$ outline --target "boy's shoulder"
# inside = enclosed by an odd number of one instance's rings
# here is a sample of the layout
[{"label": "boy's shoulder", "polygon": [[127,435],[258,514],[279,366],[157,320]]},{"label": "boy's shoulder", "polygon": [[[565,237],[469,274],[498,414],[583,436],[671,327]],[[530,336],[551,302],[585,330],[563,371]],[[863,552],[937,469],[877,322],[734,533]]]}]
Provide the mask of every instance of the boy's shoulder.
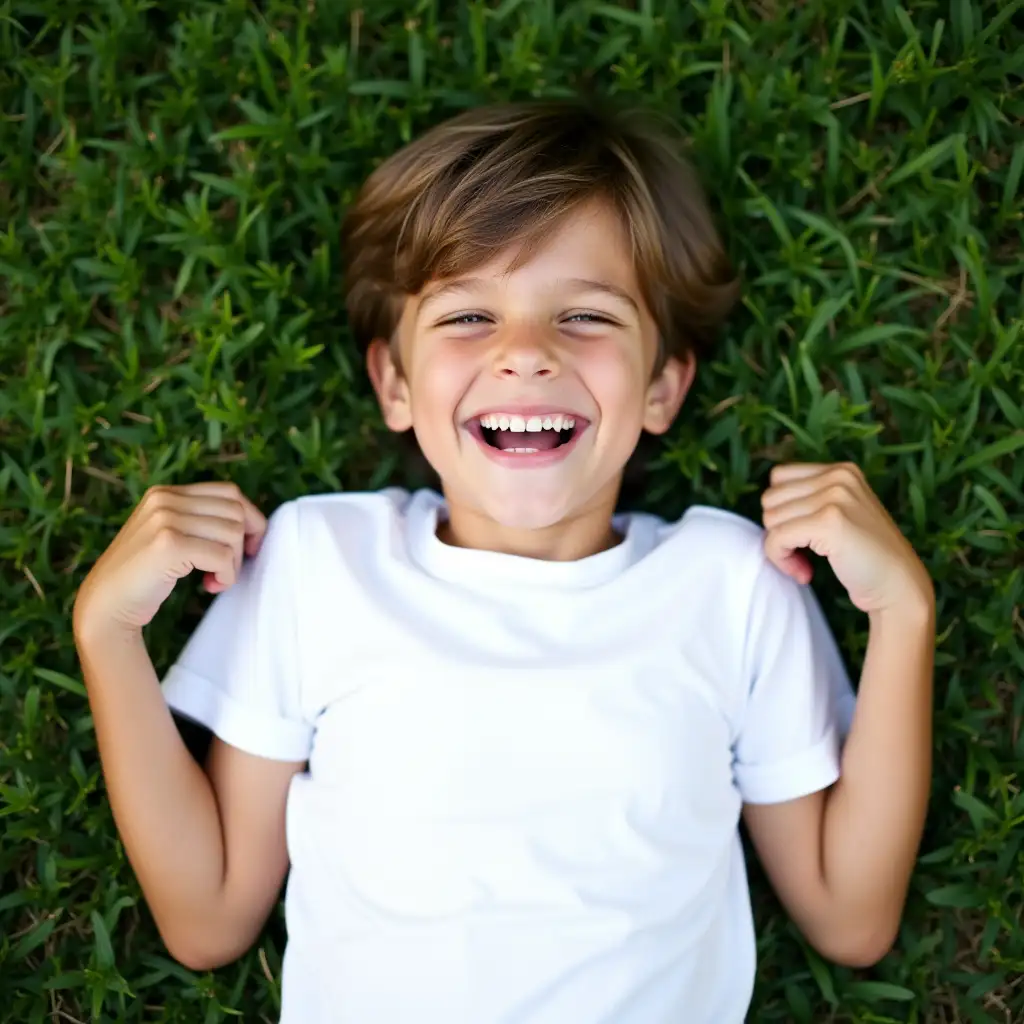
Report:
[{"label": "boy's shoulder", "polygon": [[304,545],[321,530],[328,529],[354,541],[365,540],[369,535],[390,529],[394,523],[407,515],[413,502],[423,500],[419,495],[397,487],[389,487],[373,491],[330,492],[302,495],[284,502],[278,507],[270,518],[271,525],[278,519],[291,521]]},{"label": "boy's shoulder", "polygon": [[385,488],[373,491],[330,492],[302,495],[282,502],[269,516],[267,529],[258,557],[269,574],[279,572],[293,579],[301,578],[310,585],[315,577],[333,581],[339,586],[345,578],[362,578],[377,573],[386,562],[405,561],[405,535],[410,514],[425,513],[423,498],[399,488]]},{"label": "boy's shoulder", "polygon": [[695,553],[712,560],[748,560],[759,561],[763,553],[764,528],[737,512],[706,505],[691,505],[678,520],[664,523],[660,530],[661,546],[685,545],[689,556]]},{"label": "boy's shoulder", "polygon": [[699,531],[713,538],[748,544],[760,542],[764,534],[764,528],[740,513],[714,506],[699,504],[695,504],[688,507],[681,517],[673,523],[667,524],[669,528],[681,528],[684,524],[693,531]]},{"label": "boy's shoulder", "polygon": [[740,513],[706,505],[691,505],[678,519],[660,522],[656,530],[657,538],[645,561],[650,560],[649,572],[656,578],[673,582],[691,599],[719,607],[733,607],[738,615],[745,615],[760,577],[770,563],[764,551],[765,529]]},{"label": "boy's shoulder", "polygon": [[415,494],[399,487],[387,487],[378,490],[356,491],[338,491],[301,495],[283,504],[295,506],[303,512],[307,511],[326,516],[348,514],[351,510],[386,515],[401,514]]}]

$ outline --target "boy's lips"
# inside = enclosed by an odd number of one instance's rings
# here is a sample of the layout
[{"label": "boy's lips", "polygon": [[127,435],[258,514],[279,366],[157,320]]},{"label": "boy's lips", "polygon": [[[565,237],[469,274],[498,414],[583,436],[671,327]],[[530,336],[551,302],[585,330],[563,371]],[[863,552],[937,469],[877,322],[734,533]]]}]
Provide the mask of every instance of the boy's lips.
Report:
[{"label": "boy's lips", "polygon": [[[559,463],[570,455],[591,423],[589,419],[565,407],[534,405],[497,405],[477,413],[466,420],[462,426],[474,439],[485,455],[492,461],[504,467],[520,469],[541,468]],[[571,430],[571,436],[555,446],[551,446],[552,427],[526,430],[521,423],[518,430],[501,431],[505,442],[504,447],[489,443],[487,435],[494,439],[494,431],[483,426],[482,420],[493,422],[493,418],[552,421],[557,417],[560,421],[570,421],[573,425],[560,431]],[[508,444],[513,438],[520,443]],[[529,444],[532,437],[534,445]]]},{"label": "boy's lips", "polygon": [[494,462],[506,468],[521,469],[532,469],[541,468],[556,464],[567,458],[575,448],[586,429],[576,429],[569,440],[552,449],[535,451],[527,453],[499,449],[490,445],[484,438],[477,422],[477,430],[469,429],[476,443],[485,455]]}]

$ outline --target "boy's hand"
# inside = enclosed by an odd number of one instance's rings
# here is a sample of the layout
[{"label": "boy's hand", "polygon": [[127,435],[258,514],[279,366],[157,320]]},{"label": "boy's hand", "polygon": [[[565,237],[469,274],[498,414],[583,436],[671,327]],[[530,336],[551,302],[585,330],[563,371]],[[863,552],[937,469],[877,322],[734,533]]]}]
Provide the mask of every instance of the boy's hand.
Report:
[{"label": "boy's hand", "polygon": [[798,549],[807,548],[826,558],[855,606],[867,614],[905,608],[908,602],[918,605],[934,600],[932,584],[925,567],[871,489],[859,468],[849,463],[832,464],[790,464],[776,466],[771,472],[770,485],[762,497],[766,555],[777,567],[800,583],[808,583],[812,576],[811,563]]},{"label": "boy's hand", "polygon": [[235,582],[244,556],[256,554],[267,526],[265,517],[232,482],[209,482],[180,486],[157,486],[148,490],[118,534],[88,574],[76,598],[74,613],[75,631],[139,630],[150,622],[178,580],[197,568],[205,572],[204,585],[213,594],[227,589]]}]

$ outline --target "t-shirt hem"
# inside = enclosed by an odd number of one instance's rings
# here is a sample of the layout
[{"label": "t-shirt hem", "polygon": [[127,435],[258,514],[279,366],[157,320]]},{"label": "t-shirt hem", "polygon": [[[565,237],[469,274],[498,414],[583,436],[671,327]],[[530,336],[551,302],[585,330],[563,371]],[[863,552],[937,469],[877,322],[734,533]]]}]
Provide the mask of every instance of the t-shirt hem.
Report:
[{"label": "t-shirt hem", "polygon": [[257,711],[228,695],[208,680],[191,672],[176,663],[171,667],[161,685],[165,701],[175,712],[206,727],[226,743],[253,755],[281,761],[306,761],[310,751],[314,728],[305,723]]}]

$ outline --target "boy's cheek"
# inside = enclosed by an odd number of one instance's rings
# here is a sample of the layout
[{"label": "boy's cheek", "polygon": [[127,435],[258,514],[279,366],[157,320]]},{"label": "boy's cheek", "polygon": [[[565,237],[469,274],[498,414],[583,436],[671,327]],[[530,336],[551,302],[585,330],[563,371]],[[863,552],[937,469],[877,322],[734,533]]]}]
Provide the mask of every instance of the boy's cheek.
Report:
[{"label": "boy's cheek", "polygon": [[645,389],[644,364],[639,339],[632,339],[632,343],[613,344],[602,342],[596,342],[592,348],[584,349],[578,362],[571,368],[586,381],[596,398],[602,395],[621,401],[640,400]]},{"label": "boy's cheek", "polygon": [[472,352],[459,353],[450,351],[450,346],[433,346],[429,358],[425,357],[419,360],[410,368],[409,385],[412,404],[417,413],[432,417],[447,416],[449,421],[465,412],[471,412],[475,410],[461,408],[468,397],[467,393],[474,380],[480,377],[482,368],[479,356],[474,359]]},{"label": "boy's cheek", "polygon": [[632,433],[634,428],[638,434],[642,426],[646,397],[643,379],[630,360],[605,357],[591,362],[585,373],[584,382],[598,409],[602,426]]}]

